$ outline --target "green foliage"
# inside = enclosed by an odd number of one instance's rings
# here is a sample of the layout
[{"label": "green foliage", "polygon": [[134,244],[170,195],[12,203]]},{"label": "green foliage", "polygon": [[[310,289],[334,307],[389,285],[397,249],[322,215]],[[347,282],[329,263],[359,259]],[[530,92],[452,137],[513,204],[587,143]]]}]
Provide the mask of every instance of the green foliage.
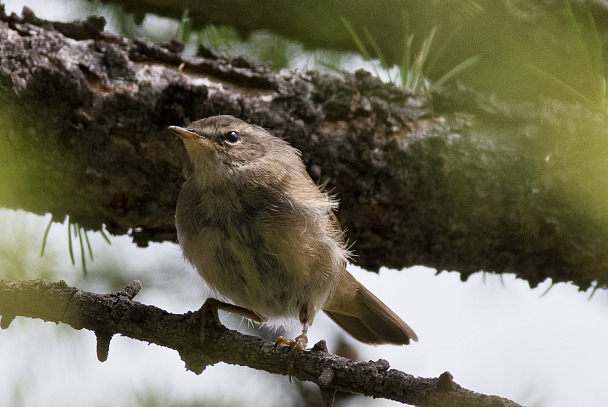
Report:
[{"label": "green foliage", "polygon": [[276,69],[286,68],[300,51],[301,47],[297,46],[292,42],[281,37],[267,32],[258,32],[253,34],[245,41],[241,40],[235,29],[231,27],[208,25],[199,31],[193,31],[188,9],[185,9],[179,22],[175,38],[186,45],[186,51],[204,46],[213,49],[222,49],[236,55],[241,54],[263,63],[268,62]]},{"label": "green foliage", "polygon": [[460,63],[454,67],[445,74],[438,80],[432,84],[431,91],[441,87],[447,82],[451,80],[458,75],[464,71],[468,69],[474,65],[479,61],[480,57],[478,54],[465,60]]},{"label": "green foliage", "polygon": [[197,46],[203,45],[213,49],[221,49],[230,50],[239,39],[236,30],[230,27],[228,27],[209,25],[198,32],[196,44]]},{"label": "green foliage", "polygon": [[606,82],[603,59],[603,43],[599,34],[591,11],[586,10],[582,18],[577,18],[569,0],[563,0],[566,17],[564,28],[571,37],[574,47],[573,52],[576,56],[576,60],[580,62],[579,73],[591,86],[582,88],[579,81],[574,81],[572,77],[559,76],[533,64],[526,63],[523,65],[534,74],[547,81],[573,98],[578,100],[588,106],[606,112],[607,105]]},{"label": "green foliage", "polygon": [[183,12],[177,28],[176,39],[183,43],[187,43],[189,41],[192,30],[192,20],[188,17],[189,13],[189,9],[185,8]]},{"label": "green foliage", "polygon": [[[79,223],[72,222],[68,216],[67,218],[68,246],[71,261],[73,265],[76,265],[74,250],[73,238],[77,238],[79,243],[80,253],[80,260],[84,275],[87,275],[88,271],[87,266],[87,252],[90,259],[92,262],[94,259],[93,253],[87,232],[88,231],[77,224]],[[53,222],[51,218],[46,228],[44,234],[40,257],[44,256],[48,235]],[[111,241],[102,229],[100,229],[100,233],[106,242],[111,246]]]},{"label": "green foliage", "polygon": [[380,66],[388,77],[389,82],[416,92],[424,91],[428,93],[437,89],[465,70],[473,66],[479,59],[479,55],[468,58],[451,69],[436,81],[429,81],[426,73],[432,68],[432,62],[437,60],[441,55],[442,47],[429,64],[430,52],[437,29],[435,26],[422,42],[418,50],[414,50],[414,33],[410,33],[409,14],[404,10],[403,15],[404,36],[403,40],[404,48],[402,61],[398,71],[398,75],[391,76],[391,71],[379,45],[367,28],[363,26],[363,31],[366,41],[370,45],[372,52],[367,48],[363,39],[359,36],[354,28],[346,18],[341,18],[342,22],[348,31],[364,60],[372,62],[375,75],[380,77]]}]

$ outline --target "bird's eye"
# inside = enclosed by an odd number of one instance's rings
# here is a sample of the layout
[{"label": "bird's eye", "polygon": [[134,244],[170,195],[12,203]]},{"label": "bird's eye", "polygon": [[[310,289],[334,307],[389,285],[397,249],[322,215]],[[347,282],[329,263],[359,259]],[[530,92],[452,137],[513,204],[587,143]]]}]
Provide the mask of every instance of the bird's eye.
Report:
[{"label": "bird's eye", "polygon": [[236,144],[240,139],[240,134],[236,131],[228,131],[224,136],[224,140],[229,144]]}]

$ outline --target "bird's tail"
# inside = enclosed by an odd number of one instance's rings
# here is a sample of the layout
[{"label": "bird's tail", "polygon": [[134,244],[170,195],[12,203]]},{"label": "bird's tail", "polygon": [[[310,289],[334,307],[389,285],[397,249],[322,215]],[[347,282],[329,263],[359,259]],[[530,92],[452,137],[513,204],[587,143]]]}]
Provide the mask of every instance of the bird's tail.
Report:
[{"label": "bird's tail", "polygon": [[417,341],[418,337],[412,329],[398,316],[379,299],[354,278],[351,274],[343,270],[334,295],[323,308],[324,312],[338,325],[357,340],[372,345],[386,344],[403,345],[409,344],[410,340]]}]

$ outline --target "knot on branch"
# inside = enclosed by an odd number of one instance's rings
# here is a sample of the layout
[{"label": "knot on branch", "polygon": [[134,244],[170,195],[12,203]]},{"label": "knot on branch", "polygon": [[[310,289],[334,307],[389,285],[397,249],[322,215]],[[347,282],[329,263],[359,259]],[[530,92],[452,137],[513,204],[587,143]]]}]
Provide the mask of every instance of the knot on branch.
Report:
[{"label": "knot on branch", "polygon": [[325,353],[329,353],[326,342],[325,340],[321,340],[315,344],[312,348],[311,350],[313,351]]},{"label": "knot on branch", "polygon": [[131,300],[138,294],[142,287],[142,284],[140,280],[133,280],[125,286],[125,288],[117,293],[126,297]]},{"label": "knot on branch", "polygon": [[390,364],[387,360],[383,359],[381,359],[377,360],[379,361],[373,362],[379,372],[385,372],[389,370],[390,368]]},{"label": "knot on branch", "polygon": [[[98,330],[94,330],[97,342],[96,350],[97,358],[102,363],[106,361],[109,355],[110,342],[114,334]],[[125,286],[122,290],[108,296],[118,300],[122,297],[131,300],[138,294],[142,287],[141,281],[137,280],[133,280]],[[122,309],[118,314],[122,314],[123,312],[127,320],[133,323],[139,323],[145,319],[145,309],[140,307],[130,307],[126,309]],[[112,314],[116,314],[117,312],[113,307]],[[118,322],[121,318],[119,316],[115,315]]]},{"label": "knot on branch", "polygon": [[5,314],[1,316],[0,317],[0,329],[7,329],[15,318],[15,315],[11,315]]},{"label": "knot on branch", "polygon": [[446,391],[451,391],[454,386],[453,376],[452,376],[450,372],[446,371],[439,376],[437,385],[439,390]]},{"label": "knot on branch", "polygon": [[324,388],[320,387],[322,405],[325,407],[330,407],[334,405],[335,401],[336,394],[336,390],[328,389],[329,388]]},{"label": "knot on branch", "polygon": [[107,360],[109,354],[109,350],[110,342],[113,336],[112,334],[105,333],[103,332],[95,331],[96,341],[97,339],[97,344],[96,351],[98,360],[103,363]]},{"label": "knot on branch", "polygon": [[334,370],[329,367],[324,368],[318,378],[318,384],[321,388],[321,390],[328,387],[334,379],[335,375]]}]

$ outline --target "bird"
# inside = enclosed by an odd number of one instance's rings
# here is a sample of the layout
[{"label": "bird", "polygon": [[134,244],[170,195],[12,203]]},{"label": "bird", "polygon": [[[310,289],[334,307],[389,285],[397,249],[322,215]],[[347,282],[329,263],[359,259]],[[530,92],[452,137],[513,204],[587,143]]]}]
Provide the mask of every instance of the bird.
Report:
[{"label": "bird", "polygon": [[335,198],[312,180],[296,148],[263,128],[228,115],[206,117],[192,123],[187,127],[170,126],[169,130],[181,138],[191,163],[192,172],[183,185],[177,200],[175,219],[178,241],[186,258],[216,295],[219,308],[262,323],[277,321],[284,325],[290,321],[301,324],[301,334],[286,344],[303,350],[308,344],[307,332],[320,310],[357,341],[373,345],[387,344],[405,345],[418,340],[416,333],[394,312],[351,275],[345,268],[351,255],[342,230],[335,214],[338,204]]}]

